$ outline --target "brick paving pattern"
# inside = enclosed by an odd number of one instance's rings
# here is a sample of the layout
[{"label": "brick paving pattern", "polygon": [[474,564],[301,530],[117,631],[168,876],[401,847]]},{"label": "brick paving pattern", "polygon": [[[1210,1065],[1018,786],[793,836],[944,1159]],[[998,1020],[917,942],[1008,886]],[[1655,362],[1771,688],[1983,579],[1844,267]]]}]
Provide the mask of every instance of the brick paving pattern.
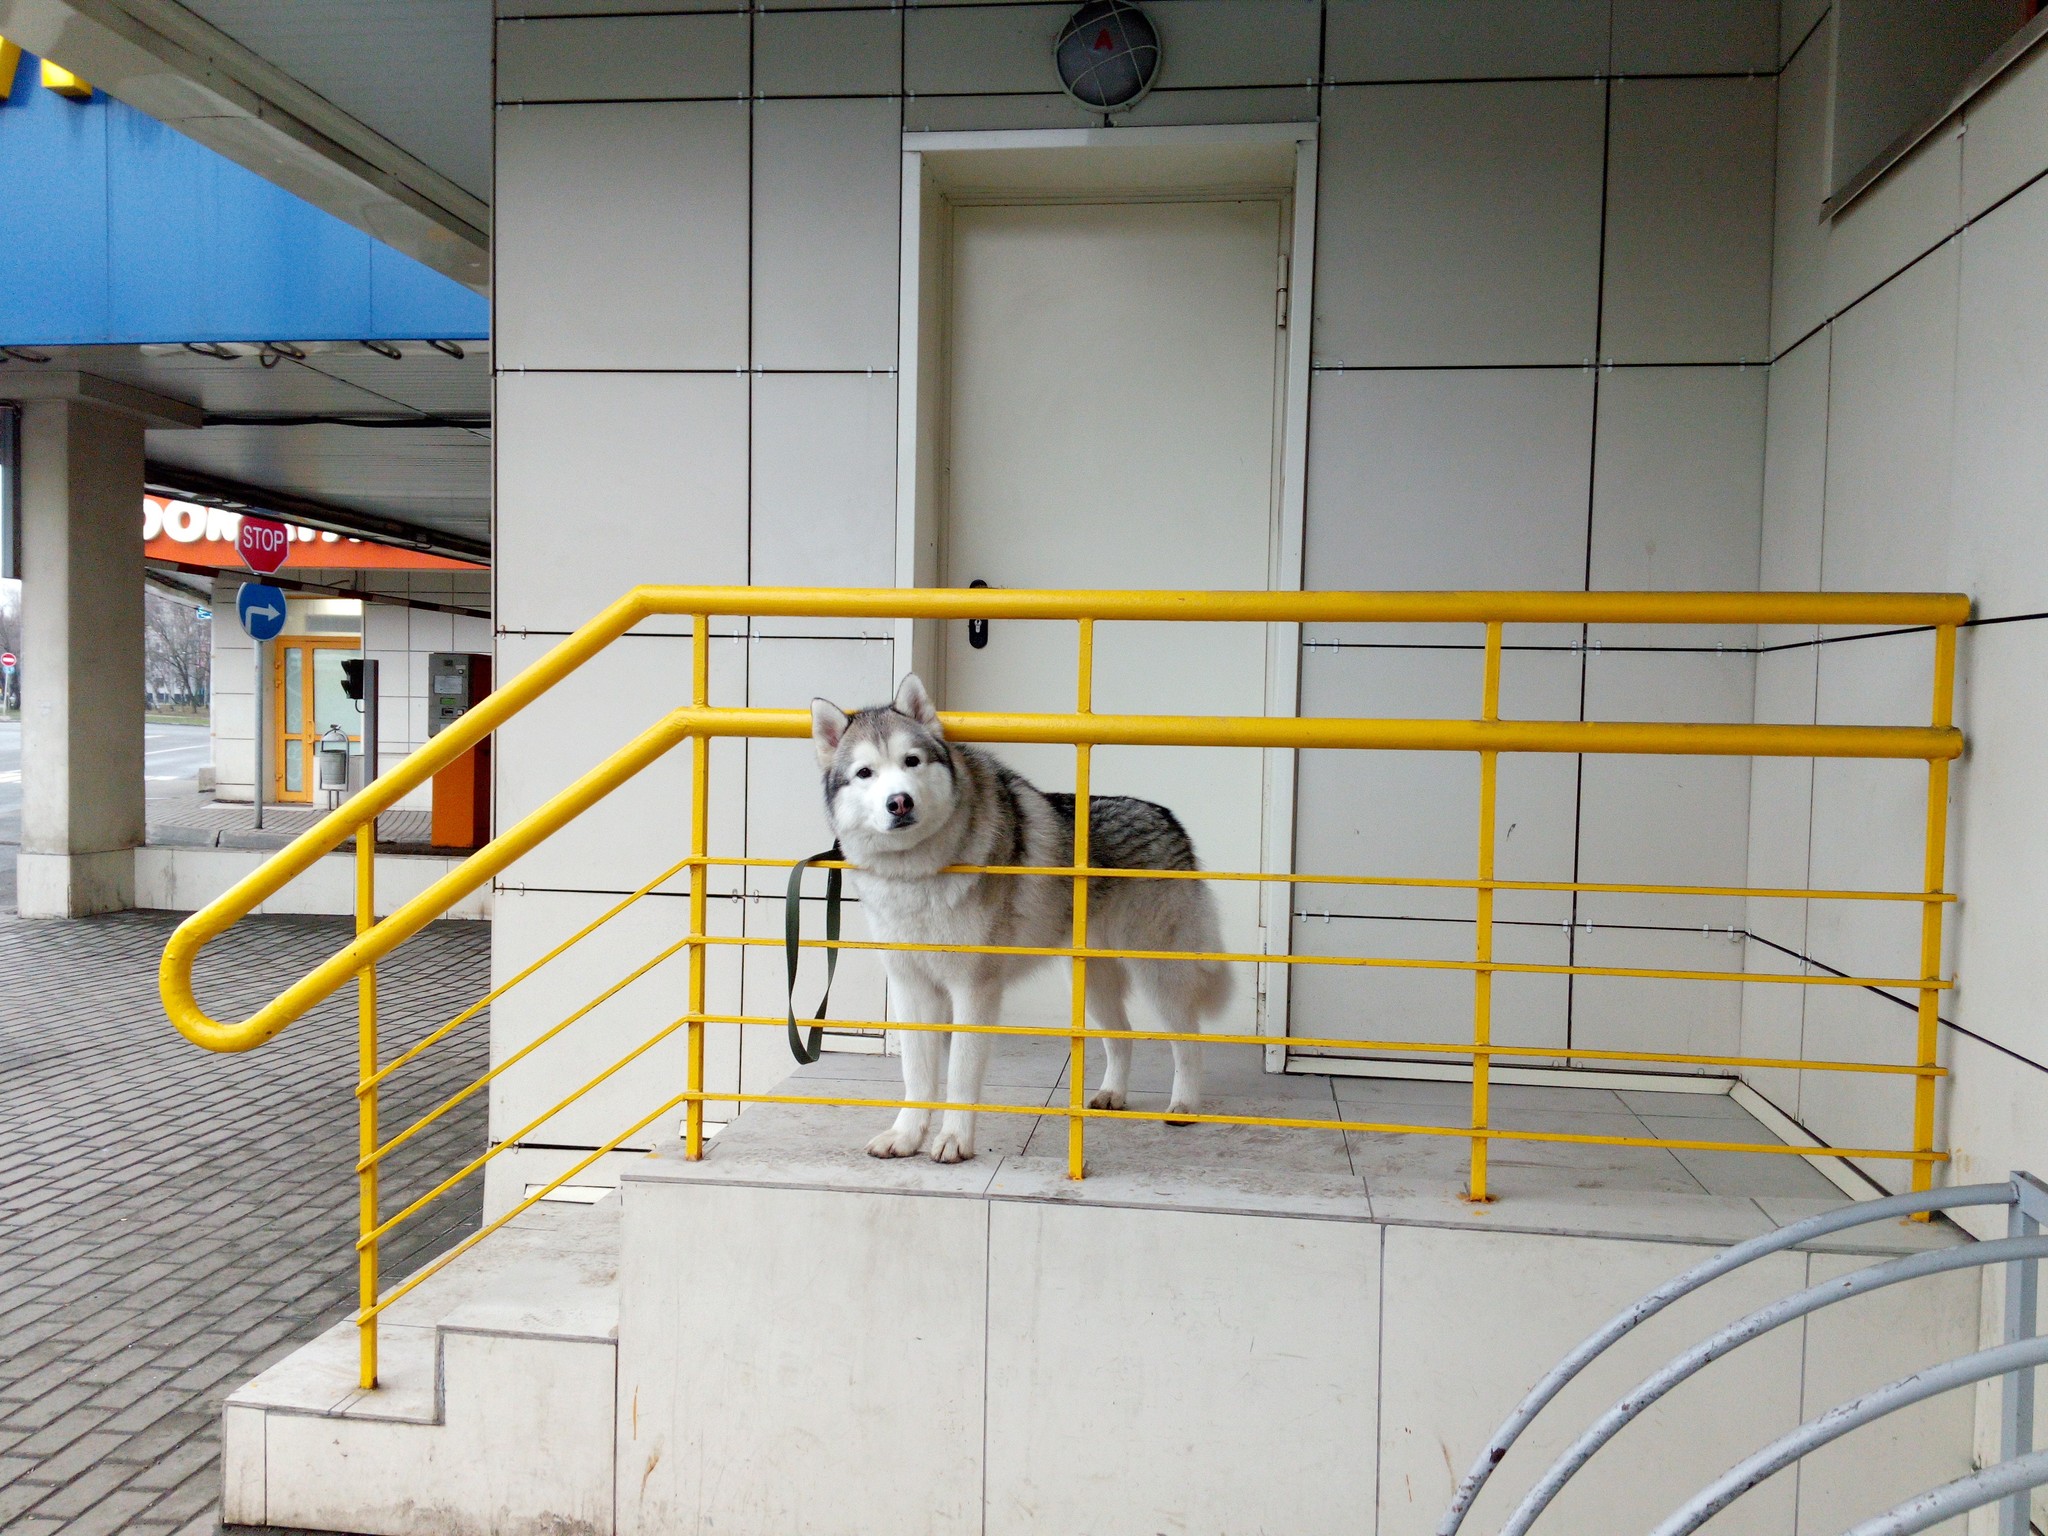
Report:
[{"label": "brick paving pattern", "polygon": [[[139,912],[74,922],[26,921],[0,913],[0,1532],[185,1536],[218,1528],[220,1404],[231,1390],[347,1313],[353,1305],[355,996],[349,987],[259,1051],[230,1057],[189,1046],[165,1022],[156,993],[156,963],[176,917]],[[443,922],[424,932],[380,969],[380,1004],[388,1056],[488,989],[488,924]],[[216,942],[200,960],[198,995],[216,1016],[239,1017],[347,940],[348,919],[257,918]],[[481,1016],[387,1085],[385,1127],[401,1126],[485,1070],[488,1022]],[[386,1163],[387,1200],[416,1195],[484,1146],[485,1095],[478,1094]],[[403,1228],[385,1248],[384,1273],[403,1276],[479,1223],[481,1191],[474,1181]]]}]

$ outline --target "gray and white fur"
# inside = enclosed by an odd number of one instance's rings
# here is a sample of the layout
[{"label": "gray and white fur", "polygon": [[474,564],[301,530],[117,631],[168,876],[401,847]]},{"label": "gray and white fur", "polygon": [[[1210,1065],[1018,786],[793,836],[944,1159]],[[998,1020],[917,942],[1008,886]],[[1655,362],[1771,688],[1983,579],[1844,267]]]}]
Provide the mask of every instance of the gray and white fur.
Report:
[{"label": "gray and white fur", "polygon": [[[1072,881],[1053,877],[940,873],[951,865],[1055,867],[1073,862],[1075,797],[1044,792],[988,753],[946,740],[934,706],[917,676],[907,677],[892,704],[849,713],[822,699],[813,701],[813,739],[822,772],[826,815],[854,872],[851,876],[872,936],[881,942],[1056,947],[1072,943]],[[1096,877],[1088,891],[1089,947],[1214,952],[1221,947],[1215,900],[1203,881]],[[1044,957],[885,951],[893,1021],[997,1024],[1005,986]],[[1171,1030],[1194,1032],[1223,1011],[1232,981],[1223,962],[1097,960],[1087,966],[1087,1010],[1097,1029],[1128,1030],[1127,997],[1136,989]],[[1089,857],[1092,868],[1185,870],[1199,868],[1187,831],[1166,807],[1124,796],[1090,797]],[[988,1034],[915,1031],[901,1035],[906,1100],[936,1102],[957,1105],[978,1104],[994,1037]],[[912,1156],[924,1147],[932,1116],[927,1110],[907,1109],[866,1148],[875,1157]],[[1201,1045],[1193,1042],[1173,1042],[1174,1076],[1169,1112],[1197,1113],[1202,1095]],[[949,1107],[929,1151],[947,1164],[974,1156],[974,1114]],[[1108,1041],[1106,1070],[1091,1107],[1126,1107],[1132,1049],[1129,1041]]]}]

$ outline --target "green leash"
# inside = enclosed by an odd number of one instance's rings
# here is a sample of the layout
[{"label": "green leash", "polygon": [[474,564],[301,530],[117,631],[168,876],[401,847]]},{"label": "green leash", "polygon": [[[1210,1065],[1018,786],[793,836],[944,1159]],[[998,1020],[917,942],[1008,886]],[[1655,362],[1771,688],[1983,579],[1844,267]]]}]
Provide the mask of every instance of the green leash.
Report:
[{"label": "green leash", "polygon": [[[789,1048],[799,1064],[814,1064],[822,1055],[822,1027],[814,1022],[806,1039],[794,1015],[794,989],[800,961],[801,899],[802,878],[806,868],[822,860],[844,860],[837,841],[831,849],[800,859],[791,871],[787,887],[785,911],[785,945],[788,1015],[787,1027]],[[842,869],[835,867],[827,870],[826,901],[826,938],[829,945],[836,946],[841,930]],[[825,1018],[838,955],[838,948],[828,946],[825,989],[813,1020],[821,1021]]]}]

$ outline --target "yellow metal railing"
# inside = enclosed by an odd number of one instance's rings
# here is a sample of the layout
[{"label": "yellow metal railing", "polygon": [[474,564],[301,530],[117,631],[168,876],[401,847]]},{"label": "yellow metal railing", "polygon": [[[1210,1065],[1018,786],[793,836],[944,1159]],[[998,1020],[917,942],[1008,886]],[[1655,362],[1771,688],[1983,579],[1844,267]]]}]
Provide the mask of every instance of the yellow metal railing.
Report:
[{"label": "yellow metal railing", "polygon": [[[1935,1096],[1941,952],[1948,765],[1963,747],[1951,720],[1956,626],[1969,615],[1966,597],[1940,594],[1589,593],[1249,593],[637,587],[429,743],[180,926],[163,953],[159,984],[171,1022],[195,1044],[230,1053],[259,1046],[353,978],[359,986],[360,1329],[363,1385],[375,1385],[377,1318],[397,1300],[470,1247],[680,1106],[686,1155],[702,1156],[707,1101],[1064,1115],[1070,1176],[1083,1177],[1088,1120],[1165,1120],[1168,1111],[1092,1109],[1085,1102],[1085,1049],[1089,1039],[1275,1045],[1273,1035],[1089,1030],[1084,981],[1092,958],[1206,959],[1237,964],[1464,971],[1473,975],[1472,1043],[1284,1037],[1294,1048],[1462,1056],[1473,1063],[1470,1124],[1430,1126],[1174,1111],[1176,1121],[1460,1138],[1470,1144],[1470,1198],[1488,1199],[1488,1148],[1498,1140],[1800,1155],[1809,1148],[1711,1140],[1542,1132],[1494,1126],[1488,1097],[1494,1061],[1560,1056],[1560,1049],[1492,1042],[1493,977],[1526,974],[1902,989],[1919,996],[1914,1060],[1894,1063],[1570,1048],[1572,1060],[1912,1076],[1915,1100],[1907,1146],[1830,1148],[1835,1156],[1910,1160],[1914,1188],[1929,1187],[1936,1162]],[[963,873],[1069,878],[1074,884],[1072,943],[1064,947],[919,945],[839,940],[841,950],[967,951],[1068,959],[1072,967],[1072,1011],[1067,1029],[890,1020],[847,1020],[844,1027],[1040,1036],[1068,1042],[1070,1095],[1066,1105],[950,1105],[893,1098],[845,1099],[711,1090],[704,1079],[707,1025],[784,1028],[783,1016],[714,1011],[707,1006],[707,957],[714,946],[779,946],[782,940],[708,933],[708,873],[717,867],[789,869],[794,860],[713,857],[709,837],[710,742],[719,737],[806,738],[812,728],[807,711],[713,707],[709,701],[711,619],[780,616],[914,620],[1019,619],[1074,622],[1079,637],[1074,710],[1064,714],[945,713],[948,736],[967,742],[1069,744],[1076,753],[1075,863],[1054,868],[963,866]],[[1923,887],[1916,892],[1499,880],[1494,863],[1498,756],[1504,752],[1834,757],[1925,761],[1928,767]],[[1166,872],[1089,867],[1090,750],[1099,744],[1476,752],[1480,765],[1478,864],[1472,880],[1237,871]],[[1509,721],[1500,717],[1500,672],[1506,624],[1842,625],[1932,630],[1934,697],[1928,726]],[[1472,720],[1145,716],[1093,711],[1095,624],[1159,620],[1258,623],[1452,623],[1484,626],[1481,712]],[[686,739],[692,752],[691,852],[388,1062],[380,1059],[375,965],[401,943]],[[373,819],[643,620],[665,615],[692,619],[691,698],[383,919],[375,918]],[[1494,902],[1501,890],[1916,903],[1922,915],[1917,975],[1883,977],[1505,962],[1493,956]],[[1088,947],[1088,881],[1099,877],[1472,890],[1477,923],[1470,960],[1220,952],[1205,956]],[[379,1091],[392,1076],[641,898],[688,870],[689,931],[393,1136],[380,1140]],[[383,1215],[378,1173],[392,1153],[667,959],[688,951],[687,1008],[605,1069],[391,1215]],[[686,1086],[406,1281],[381,1291],[378,1245],[392,1230],[677,1032],[687,1032]],[[351,836],[356,839],[356,938],[241,1021],[214,1020],[194,998],[192,966],[207,943]]]}]

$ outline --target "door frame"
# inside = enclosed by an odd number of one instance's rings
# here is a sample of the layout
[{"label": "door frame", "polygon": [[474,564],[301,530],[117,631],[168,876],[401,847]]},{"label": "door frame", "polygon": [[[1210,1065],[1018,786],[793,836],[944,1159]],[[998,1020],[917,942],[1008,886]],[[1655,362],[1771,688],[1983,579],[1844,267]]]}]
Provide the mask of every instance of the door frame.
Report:
[{"label": "door frame", "polygon": [[[323,649],[342,649],[359,654],[362,650],[361,638],[337,635],[280,635],[268,644],[268,689],[270,701],[271,805],[311,805],[316,803],[316,754],[308,746],[301,745],[303,796],[293,796],[285,788],[286,749],[290,745],[284,718],[284,656],[290,647],[303,647],[302,703],[310,707],[313,687],[312,652]],[[352,743],[361,741],[359,732],[349,737]]]},{"label": "door frame", "polygon": [[[1260,147],[1291,157],[1291,226],[1287,232],[1287,324],[1276,392],[1275,466],[1267,591],[1299,591],[1302,586],[1315,242],[1318,130],[1313,122],[1176,127],[904,133],[903,137],[899,275],[898,430],[896,586],[905,588],[937,585],[945,501],[943,464],[949,209],[945,168],[962,156],[989,151],[1012,152],[1019,164],[1058,162],[1086,173],[1088,158],[1075,149],[1155,151],[1162,165]],[[1273,748],[1264,753],[1260,869],[1273,874],[1294,872],[1295,751]],[[1299,704],[1300,625],[1267,625],[1265,714],[1292,716]],[[1264,1064],[1271,1073],[1286,1070],[1290,965],[1259,965],[1255,1030],[1269,1039]],[[1208,190],[1176,178],[1149,189],[1142,179],[1104,188],[1082,179],[1063,192],[1035,183],[1035,200],[1137,201],[1231,196],[1226,186]],[[902,620],[895,625],[894,668],[897,683],[912,670],[943,684],[943,635],[936,621]],[[1259,912],[1261,953],[1282,955],[1292,950],[1292,885],[1262,885]],[[1262,184],[1289,191],[1286,172]]]}]

